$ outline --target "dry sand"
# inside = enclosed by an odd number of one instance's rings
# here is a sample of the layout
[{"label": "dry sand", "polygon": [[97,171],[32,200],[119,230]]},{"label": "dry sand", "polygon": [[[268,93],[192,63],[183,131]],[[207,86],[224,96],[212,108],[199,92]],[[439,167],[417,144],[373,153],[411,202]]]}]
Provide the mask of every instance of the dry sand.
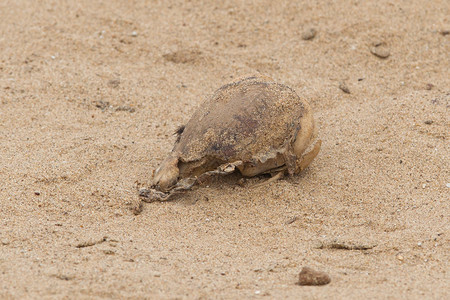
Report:
[{"label": "dry sand", "polygon": [[[449,297],[450,215],[449,193],[450,1],[270,1],[131,1],[36,1],[2,0],[0,6],[0,299],[97,299],[101,298],[156,299],[263,298],[318,299],[341,298],[443,299]],[[137,186],[150,183],[153,171],[172,148],[175,128],[186,122],[199,104],[218,87],[239,75],[262,72],[292,87],[313,106],[323,142],[321,153],[303,174],[255,189],[236,185],[233,176],[199,188],[172,202],[143,204],[137,198]],[[303,287],[295,284],[304,265],[329,274],[332,283],[319,287]]]}]

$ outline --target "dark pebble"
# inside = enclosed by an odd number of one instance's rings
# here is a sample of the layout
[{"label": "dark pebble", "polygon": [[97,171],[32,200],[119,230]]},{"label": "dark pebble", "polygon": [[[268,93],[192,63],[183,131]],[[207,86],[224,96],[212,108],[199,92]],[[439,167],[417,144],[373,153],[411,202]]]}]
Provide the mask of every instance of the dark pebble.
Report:
[{"label": "dark pebble", "polygon": [[304,40],[311,40],[316,36],[317,32],[314,28],[310,28],[306,30],[302,33],[301,39],[302,38]]},{"label": "dark pebble", "polygon": [[370,52],[374,55],[380,58],[384,59],[390,56],[390,52],[386,44],[384,43],[376,43],[370,48]]},{"label": "dark pebble", "polygon": [[351,93],[348,87],[345,82],[341,82],[339,85],[339,88],[345,93],[349,94]]},{"label": "dark pebble", "polygon": [[298,285],[305,286],[316,286],[325,285],[331,282],[331,279],[329,275],[323,272],[317,271],[314,270],[308,267],[303,267],[299,275],[299,280]]}]

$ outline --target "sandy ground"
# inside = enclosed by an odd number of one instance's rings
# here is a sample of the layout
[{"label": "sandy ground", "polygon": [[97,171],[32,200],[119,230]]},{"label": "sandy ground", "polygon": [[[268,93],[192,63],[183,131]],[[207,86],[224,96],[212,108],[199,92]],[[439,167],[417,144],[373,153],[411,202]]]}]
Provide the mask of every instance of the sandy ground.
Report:
[{"label": "sandy ground", "polygon": [[[133,299],[230,299],[237,298],[320,299],[330,298],[439,299],[449,298],[450,227],[449,181],[450,31],[450,1],[443,1],[301,1],[216,1],[36,1],[2,0],[0,6],[0,299],[91,299],[110,298]],[[140,204],[136,186],[150,184],[152,173],[171,149],[175,139],[172,131],[187,121],[201,102],[223,84],[239,76],[256,72],[264,73],[289,86],[312,104],[323,142],[321,153],[303,174],[255,189],[236,185],[234,176],[216,181],[171,202]],[[328,273],[332,280],[327,286],[304,287],[296,285],[298,274],[304,265]],[[318,32],[312,40],[302,40],[302,35],[313,27]],[[371,53],[371,49],[389,57],[383,59]],[[348,249],[334,249],[332,241]],[[346,84],[349,94],[338,87]]]}]

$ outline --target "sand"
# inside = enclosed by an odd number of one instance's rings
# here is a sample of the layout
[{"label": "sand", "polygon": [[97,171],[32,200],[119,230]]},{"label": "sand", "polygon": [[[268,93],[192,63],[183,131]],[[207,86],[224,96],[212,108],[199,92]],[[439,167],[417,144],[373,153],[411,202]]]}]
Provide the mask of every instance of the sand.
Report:
[{"label": "sand", "polygon": [[[450,1],[438,1],[225,1],[55,1],[2,0],[0,6],[0,299],[234,299],[241,298],[292,299],[367,298],[398,299],[448,299],[450,248],[449,205]],[[141,203],[136,190],[150,183],[153,171],[173,147],[175,131],[215,89],[237,77],[257,71],[291,87],[312,105],[323,143],[321,153],[304,173],[253,189],[248,186],[265,178],[253,178],[244,186],[236,185],[237,176],[219,179],[170,202]],[[331,283],[323,286],[298,286],[298,274],[304,266],[330,275]]]}]

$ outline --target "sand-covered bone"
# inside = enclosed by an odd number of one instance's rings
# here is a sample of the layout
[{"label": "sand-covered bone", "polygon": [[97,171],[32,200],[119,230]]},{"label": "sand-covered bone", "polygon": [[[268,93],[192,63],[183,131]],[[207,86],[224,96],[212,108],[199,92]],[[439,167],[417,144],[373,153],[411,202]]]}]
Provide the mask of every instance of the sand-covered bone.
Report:
[{"label": "sand-covered bone", "polygon": [[[275,173],[282,172],[291,175],[299,172],[308,166],[320,150],[320,140],[313,146],[317,133],[309,104],[298,96],[295,91],[264,76],[256,75],[237,80],[221,87],[206,101],[198,109],[187,124],[177,129],[178,136],[172,151],[155,172],[152,188],[141,193],[153,200],[167,200],[171,195],[192,187],[203,180],[200,179],[208,176],[229,174],[238,169],[243,176],[253,176],[264,173]],[[189,184],[184,183],[188,178]]]}]

